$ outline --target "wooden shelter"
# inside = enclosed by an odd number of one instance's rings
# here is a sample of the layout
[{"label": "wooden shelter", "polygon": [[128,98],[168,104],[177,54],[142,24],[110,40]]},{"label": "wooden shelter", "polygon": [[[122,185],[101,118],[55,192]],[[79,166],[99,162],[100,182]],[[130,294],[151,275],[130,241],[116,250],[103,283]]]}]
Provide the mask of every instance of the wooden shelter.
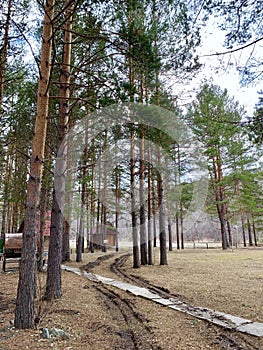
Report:
[{"label": "wooden shelter", "polygon": [[118,232],[113,226],[109,225],[101,225],[101,224],[94,227],[91,229],[90,234],[89,240],[92,242],[94,247],[101,248],[103,244],[109,247],[115,247],[116,245],[117,238]]}]

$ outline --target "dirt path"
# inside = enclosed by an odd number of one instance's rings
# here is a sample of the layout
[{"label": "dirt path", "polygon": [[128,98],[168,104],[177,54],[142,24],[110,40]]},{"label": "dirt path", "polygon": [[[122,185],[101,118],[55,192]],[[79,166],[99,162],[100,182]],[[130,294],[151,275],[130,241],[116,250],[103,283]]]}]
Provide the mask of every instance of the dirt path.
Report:
[{"label": "dirt path", "polygon": [[[113,254],[106,255],[98,258],[94,261],[82,266],[81,269],[89,272],[93,272],[97,274],[103,273],[119,279],[147,289],[161,296],[166,299],[174,299],[183,301],[183,297],[170,291],[170,290],[165,287],[157,285],[147,280],[142,277],[131,274],[125,271],[124,266],[131,254],[127,253],[117,257]],[[233,332],[233,331],[212,325],[207,322],[203,322],[203,326],[200,330],[200,335],[206,337],[208,343],[213,344],[216,348],[224,350],[230,349],[239,350],[259,350],[259,342],[255,337],[251,337],[238,332]],[[136,340],[136,337],[131,336],[130,338],[134,340],[134,349],[148,349],[145,342],[147,337],[142,340]],[[109,286],[101,285],[97,289],[112,302],[112,291],[108,293]],[[140,326],[145,327],[144,325],[147,321],[145,316],[140,315],[138,319]],[[129,312],[124,317],[128,320],[131,315],[136,318],[137,316],[129,308]],[[117,293],[114,294],[115,305],[119,305],[119,297]],[[151,335],[151,330],[146,327],[146,334]],[[129,305],[129,296],[125,300],[126,305]],[[122,307],[119,307],[118,312],[123,312]],[[161,349],[161,347],[157,347],[157,349]],[[141,332],[137,332],[138,335]]]},{"label": "dirt path", "polygon": [[[13,329],[12,324],[14,313],[18,276],[18,270],[0,274],[1,279],[0,288],[0,350],[38,349],[69,350],[220,350],[263,350],[263,339],[224,329],[180,312],[126,292],[113,286],[85,278],[84,270],[92,274],[96,274],[146,288],[166,299],[173,298],[187,302],[193,305],[198,305],[198,300],[202,300],[201,305],[206,306],[205,301],[199,293],[196,299],[191,299],[192,293],[197,291],[199,286],[192,286],[196,276],[196,271],[189,270],[183,270],[188,263],[196,269],[199,277],[201,267],[196,268],[198,261],[199,253],[195,253],[191,262],[192,253],[187,251],[182,253],[182,258],[180,262],[178,251],[175,255],[175,262],[170,258],[168,266],[162,267],[157,265],[144,267],[140,269],[132,269],[129,254],[125,252],[119,253],[110,252],[106,254],[98,252],[91,254],[84,254],[82,264],[72,261],[67,264],[70,268],[82,269],[83,274],[78,275],[66,271],[62,272],[63,297],[50,304],[46,304],[37,298],[36,303],[36,311],[40,310],[41,320],[36,329],[23,331]],[[260,283],[262,267],[262,256],[253,256],[249,255],[244,256],[241,261],[245,268],[242,274],[247,278],[247,270],[249,267],[249,279],[254,282],[249,289],[252,293],[257,279]],[[213,259],[213,266],[208,265],[209,271],[204,274],[212,277],[210,270],[214,271],[217,259],[221,265],[221,253],[200,252],[200,258],[201,264],[207,266],[206,261]],[[44,327],[51,329],[56,328],[61,329],[68,333],[68,339],[42,339],[42,331]],[[217,290],[209,306],[217,309],[221,290]],[[220,275],[221,288],[225,291],[227,285],[233,292],[234,286],[229,279],[223,284],[224,275]],[[246,317],[246,309],[250,312],[247,317],[254,319],[252,310],[246,306],[242,306],[239,311],[241,316]],[[239,292],[244,303],[248,306],[247,291],[243,285]],[[39,289],[43,291],[45,287],[46,274],[42,273],[39,277]],[[236,294],[232,294],[225,303],[231,306],[235,303]],[[183,278],[189,278],[191,289],[187,289],[186,282],[179,285]],[[225,266],[225,259],[231,258],[231,263],[235,257],[229,253],[223,256]],[[258,311],[257,321],[261,321],[260,307],[256,307]],[[240,315],[237,311],[229,309],[233,314]],[[261,290],[259,282],[255,290]],[[208,283],[205,290],[209,291]]]},{"label": "dirt path", "polygon": [[[144,315],[138,313],[131,299],[127,296],[123,297],[113,288],[100,283],[97,283],[92,286],[96,290],[104,304],[114,319],[118,320],[120,331],[117,332],[121,339],[121,348],[135,350],[164,350],[160,345],[154,343],[154,333],[151,327],[148,325],[149,321]],[[117,272],[117,265],[121,266],[121,262],[126,261],[130,254],[119,257],[120,264],[117,263],[118,259],[115,259],[115,254],[109,254],[100,257],[94,261],[83,266],[79,269],[89,272],[93,271],[95,267],[99,267],[102,263],[114,258],[114,262],[109,264],[109,269]]]},{"label": "dirt path", "polygon": [[128,298],[124,298],[114,291],[101,285],[97,285],[99,286],[94,286],[97,292],[101,294],[101,299],[111,314],[113,318],[119,321],[119,325],[121,329],[118,333],[121,339],[121,346],[123,349],[146,350],[151,349],[162,350],[161,346],[155,345],[153,339],[154,339],[153,332],[150,326],[148,326],[148,320],[142,315],[137,312],[134,308],[132,301]]}]

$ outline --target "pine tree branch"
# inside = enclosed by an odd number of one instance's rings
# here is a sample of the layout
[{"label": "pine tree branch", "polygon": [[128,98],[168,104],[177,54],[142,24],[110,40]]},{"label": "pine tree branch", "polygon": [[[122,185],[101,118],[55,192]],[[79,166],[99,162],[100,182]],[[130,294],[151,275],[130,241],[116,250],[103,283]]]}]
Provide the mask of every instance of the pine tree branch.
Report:
[{"label": "pine tree branch", "polygon": [[202,55],[199,57],[209,57],[223,55],[233,53],[239,51],[256,44],[257,43],[263,40],[263,37],[262,37],[258,39],[257,39],[252,42],[238,48],[227,51],[214,53],[210,54]]}]

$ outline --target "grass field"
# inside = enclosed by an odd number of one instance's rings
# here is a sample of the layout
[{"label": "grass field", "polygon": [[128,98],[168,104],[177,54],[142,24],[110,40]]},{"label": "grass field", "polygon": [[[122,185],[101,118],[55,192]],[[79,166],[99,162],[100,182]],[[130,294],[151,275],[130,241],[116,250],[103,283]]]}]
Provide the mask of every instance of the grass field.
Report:
[{"label": "grass field", "polygon": [[[103,295],[99,293],[93,282],[69,272],[62,271],[63,297],[48,305],[36,299],[36,311],[40,307],[43,318],[34,330],[19,331],[9,327],[13,321],[18,277],[18,269],[5,273],[1,272],[0,295],[0,349],[11,350],[17,349],[98,350],[128,349],[197,350],[223,350],[230,349],[255,350],[263,349],[263,337],[259,338],[240,333],[226,330],[177,311],[163,307],[152,302],[129,294],[124,291],[116,291],[113,286]],[[132,258],[128,259],[123,267],[129,274],[138,275],[160,286],[168,288],[172,293],[180,295],[182,300],[196,306],[205,307],[263,323],[263,249],[243,249],[224,251],[220,249],[187,249],[168,253],[169,266],[158,266],[158,250],[155,249],[155,266],[143,266],[139,269],[132,269]],[[69,339],[63,340],[41,339],[41,327],[64,329],[69,333]],[[131,330],[140,334],[140,327],[144,325],[151,329],[150,333],[145,335],[145,344],[141,347],[132,347],[127,336]],[[92,272],[117,279],[109,267],[115,259],[128,250],[126,249],[97,265]],[[93,254],[85,252],[82,263],[74,263],[74,253],[68,265],[80,267],[106,254],[98,251]],[[41,272],[39,279],[42,283],[43,290],[47,274]],[[143,322],[138,324],[138,314]],[[128,315],[124,309],[130,307]]]},{"label": "grass field", "polygon": [[[175,293],[179,294],[187,301],[197,306],[208,307],[223,312],[251,319],[255,321],[263,322],[263,250],[259,249],[243,249],[222,251],[221,249],[213,249],[209,250],[201,249],[185,249],[187,250],[174,251],[168,253],[169,266],[143,266],[138,270],[131,269],[127,264],[126,270],[134,274],[139,275],[159,285],[163,285]],[[156,252],[155,260],[158,261],[158,253]],[[130,266],[131,261],[127,262]]]}]

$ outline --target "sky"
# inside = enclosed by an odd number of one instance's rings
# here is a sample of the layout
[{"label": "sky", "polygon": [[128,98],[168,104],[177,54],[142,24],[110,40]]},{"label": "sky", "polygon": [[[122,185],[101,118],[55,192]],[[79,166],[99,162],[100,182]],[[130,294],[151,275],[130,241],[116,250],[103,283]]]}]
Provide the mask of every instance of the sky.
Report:
[{"label": "sky", "polygon": [[[195,85],[204,77],[208,79],[212,78],[215,84],[227,89],[230,96],[235,98],[235,100],[240,102],[240,104],[244,106],[249,116],[253,113],[255,105],[258,101],[258,91],[262,89],[262,85],[259,81],[254,86],[251,84],[242,87],[240,81],[241,78],[236,68],[238,64],[240,66],[245,66],[248,59],[251,53],[252,47],[238,51],[234,53],[224,55],[212,56],[206,56],[208,55],[228,51],[224,46],[224,41],[226,32],[224,32],[218,28],[216,23],[212,19],[205,28],[202,34],[202,46],[199,48],[200,62],[205,65],[195,81]],[[253,55],[262,57],[263,51],[263,47],[259,45],[253,52]]]}]

